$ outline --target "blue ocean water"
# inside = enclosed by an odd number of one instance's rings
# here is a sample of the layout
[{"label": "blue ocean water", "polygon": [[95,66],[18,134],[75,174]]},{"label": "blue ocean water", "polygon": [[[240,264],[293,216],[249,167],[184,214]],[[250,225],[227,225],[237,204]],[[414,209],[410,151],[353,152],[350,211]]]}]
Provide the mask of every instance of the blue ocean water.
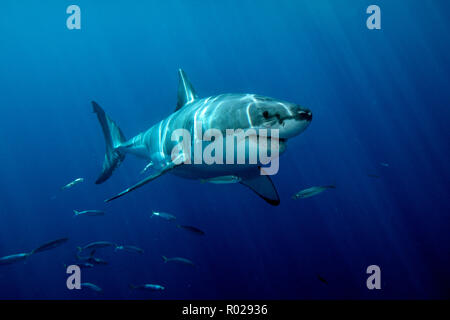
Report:
[{"label": "blue ocean water", "polygon": [[[0,256],[32,250],[42,243],[66,236],[70,239],[65,245],[30,257],[24,262],[0,267],[0,299],[315,299],[450,298],[450,202],[449,197],[450,39],[447,1],[380,0],[254,1],[93,1],[69,1],[2,1],[0,5]],[[102,201],[138,181],[145,161],[129,156],[109,180],[101,185],[93,184],[101,170],[105,147],[102,133],[90,102],[95,99],[120,126],[128,139],[169,115],[176,106],[177,68],[184,68],[200,96],[205,97],[222,93],[255,93],[295,102],[312,109],[314,119],[308,130],[288,142],[288,150],[281,158],[280,171],[273,179],[282,200],[278,207],[272,207],[241,185],[210,185],[166,175],[112,203]],[[104,250],[98,254],[110,264],[82,271],[82,281],[95,283],[104,291],[67,290],[65,264],[75,263],[76,247],[100,239],[144,248],[144,255]],[[149,217],[152,210],[169,212],[177,216],[178,223],[198,226],[207,233],[202,238],[177,229],[172,223]],[[294,193],[311,185],[335,184],[337,188],[308,199],[291,200]],[[373,3],[381,7],[382,30],[366,29],[366,8]],[[66,29],[66,7],[76,3],[81,9],[81,30]],[[366,267],[375,264],[381,268],[381,290],[366,289]],[[161,255],[187,257],[196,263],[196,268],[164,264]],[[166,286],[163,292],[130,291],[128,284],[155,283]],[[72,209],[105,209],[105,217],[72,217]],[[79,176],[86,180],[68,191],[59,188]]]}]

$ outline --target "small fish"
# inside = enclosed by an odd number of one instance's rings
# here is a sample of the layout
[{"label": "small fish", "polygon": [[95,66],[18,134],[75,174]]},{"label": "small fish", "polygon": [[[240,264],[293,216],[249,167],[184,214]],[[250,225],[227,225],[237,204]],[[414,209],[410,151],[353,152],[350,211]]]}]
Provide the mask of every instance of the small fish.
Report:
[{"label": "small fish", "polygon": [[109,246],[116,247],[116,244],[106,241],[100,241],[96,242],[93,242],[88,244],[83,247],[77,247],[78,251],[80,252],[85,250],[102,248],[109,247]]},{"label": "small fish", "polygon": [[380,165],[385,167],[389,167],[389,164],[384,162],[381,162]]},{"label": "small fish", "polygon": [[168,213],[160,212],[158,212],[152,211],[152,213],[150,217],[156,216],[166,220],[171,221],[176,219],[176,217]]},{"label": "small fish", "polygon": [[166,288],[162,286],[157,284],[152,284],[134,285],[130,284],[129,287],[132,289],[151,290],[149,291],[161,291],[165,289]]},{"label": "small fish", "polygon": [[145,173],[148,169],[154,166],[154,164],[151,160],[140,173],[141,174]]},{"label": "small fish", "polygon": [[104,215],[104,211],[96,210],[87,210],[81,211],[73,210],[74,214],[74,216],[84,215],[89,216],[102,216]]},{"label": "small fish", "polygon": [[96,265],[107,265],[108,263],[108,262],[100,258],[95,257],[91,257],[88,261],[90,263]]},{"label": "small fish", "polygon": [[68,189],[84,181],[84,178],[78,178],[73,181],[67,184],[61,188],[63,190]]},{"label": "small fish", "polygon": [[186,265],[195,266],[195,265],[191,260],[184,258],[179,257],[167,258],[166,256],[162,256],[163,259],[165,263],[172,262]]},{"label": "small fish", "polygon": [[376,179],[380,178],[380,176],[375,174],[366,174],[370,177],[373,178],[378,178]]},{"label": "small fish", "polygon": [[319,275],[317,275],[318,280],[319,280],[325,284],[328,285],[328,284],[327,280],[322,277]]},{"label": "small fish", "polygon": [[88,262],[81,262],[77,264],[80,268],[93,268],[94,266],[94,265]]},{"label": "small fish", "polygon": [[328,189],[333,189],[337,188],[333,185],[330,185],[326,186],[316,186],[305,189],[300,191],[293,196],[291,197],[294,199],[302,198],[306,198],[314,196]]},{"label": "small fish", "polygon": [[15,254],[6,256],[0,258],[0,265],[4,265],[11,264],[21,261],[22,261],[29,257],[32,253],[17,253],[19,254]]},{"label": "small fish", "polygon": [[238,183],[239,182],[242,180],[241,178],[233,175],[228,175],[226,176],[221,176],[212,178],[204,179],[200,179],[201,183],[205,183],[222,184]]},{"label": "small fish", "polygon": [[[93,268],[94,266],[94,265],[88,262],[79,262],[81,261],[73,263],[70,265],[75,265],[77,266],[81,269],[89,268]],[[64,264],[64,268],[67,269],[67,264]]]},{"label": "small fish", "polygon": [[79,254],[80,250],[76,255],[77,259],[80,261],[86,262],[95,265],[107,265],[108,263],[108,262],[100,258],[94,257],[96,250],[94,250],[96,249],[92,250],[88,256],[80,256]]},{"label": "small fish", "polygon": [[117,250],[121,250],[134,253],[138,253],[142,254],[144,251],[142,249],[135,246],[123,245],[117,245],[115,248],[116,252]]},{"label": "small fish", "polygon": [[93,256],[96,250],[95,249],[91,251],[89,255],[87,256],[80,256],[80,254],[82,250],[79,249],[81,247],[78,247],[78,252],[77,251],[76,256],[77,260],[82,261],[86,261],[90,260]]},{"label": "small fish", "polygon": [[101,288],[96,285],[95,284],[86,282],[87,283],[80,283],[81,287],[85,287],[97,292],[101,292],[102,290]]},{"label": "small fish", "polygon": [[205,235],[205,233],[201,230],[193,226],[181,225],[177,225],[178,228],[186,230],[199,235]]},{"label": "small fish", "polygon": [[63,238],[55,240],[46,243],[40,246],[32,251],[33,254],[36,253],[49,250],[57,247],[63,244],[69,240],[68,238]]}]

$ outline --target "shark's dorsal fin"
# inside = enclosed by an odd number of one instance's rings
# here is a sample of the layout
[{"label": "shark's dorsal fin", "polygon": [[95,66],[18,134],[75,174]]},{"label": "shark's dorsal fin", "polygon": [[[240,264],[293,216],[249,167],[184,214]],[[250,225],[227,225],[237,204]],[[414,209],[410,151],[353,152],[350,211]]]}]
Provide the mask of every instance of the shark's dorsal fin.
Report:
[{"label": "shark's dorsal fin", "polygon": [[177,106],[175,111],[177,111],[185,105],[195,100],[197,97],[195,90],[189,80],[185,72],[181,69],[179,69],[178,72],[179,78],[178,93]]}]

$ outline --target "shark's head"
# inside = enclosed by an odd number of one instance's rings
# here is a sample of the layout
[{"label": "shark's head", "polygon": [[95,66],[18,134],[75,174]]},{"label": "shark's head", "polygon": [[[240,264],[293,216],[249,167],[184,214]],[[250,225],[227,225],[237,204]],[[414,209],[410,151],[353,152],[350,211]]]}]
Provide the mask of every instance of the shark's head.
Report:
[{"label": "shark's head", "polygon": [[273,130],[278,130],[279,136],[280,139],[285,140],[295,136],[303,132],[308,127],[312,120],[312,114],[310,110],[293,103],[277,100],[267,97],[254,95],[253,98],[254,102],[248,105],[247,114],[252,123],[253,127],[261,129],[268,129],[269,132]]}]

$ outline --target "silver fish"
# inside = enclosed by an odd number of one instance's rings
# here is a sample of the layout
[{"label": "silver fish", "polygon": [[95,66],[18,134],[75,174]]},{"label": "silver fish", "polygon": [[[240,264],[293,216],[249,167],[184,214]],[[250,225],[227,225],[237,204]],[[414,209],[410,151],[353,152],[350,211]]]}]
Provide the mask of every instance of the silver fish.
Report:
[{"label": "silver fish", "polygon": [[177,218],[173,215],[168,213],[152,211],[152,213],[150,217],[156,216],[169,221],[175,220]]},{"label": "silver fish", "polygon": [[143,249],[139,248],[135,246],[125,245],[117,245],[115,248],[116,251],[121,250],[134,253],[138,253],[142,254],[144,252]]},{"label": "silver fish", "polygon": [[108,246],[116,247],[116,244],[106,241],[100,241],[96,242],[93,242],[88,244],[83,247],[78,247],[78,251],[80,252],[85,250],[101,248],[110,247]]},{"label": "silver fish", "polygon": [[[72,263],[69,265],[77,265],[80,269],[89,268],[93,268],[94,266],[94,265],[88,262],[83,262],[77,261],[79,262]],[[67,264],[64,264],[64,268],[67,269]]]},{"label": "silver fish", "polygon": [[95,265],[88,262],[80,262],[75,265],[78,265],[81,269],[84,268],[93,268],[94,266]]},{"label": "silver fish", "polygon": [[101,292],[102,290],[101,288],[96,285],[95,284],[86,282],[87,283],[81,283],[81,287],[85,287],[97,292]]},{"label": "silver fish", "polygon": [[102,216],[104,215],[104,211],[96,210],[87,210],[81,211],[73,210],[74,214],[74,216],[84,215],[89,216]]},{"label": "silver fish", "polygon": [[294,199],[303,198],[308,198],[316,195],[328,189],[333,189],[337,188],[333,185],[330,185],[326,186],[316,186],[305,189],[300,191],[291,197]]},{"label": "silver fish", "polygon": [[178,228],[186,230],[199,235],[205,235],[205,232],[193,226],[183,225],[177,225]]},{"label": "silver fish", "polygon": [[78,178],[76,179],[62,187],[61,189],[63,190],[73,187],[75,185],[84,181],[84,178]]},{"label": "silver fish", "polygon": [[166,288],[162,286],[157,284],[152,284],[134,285],[131,284],[129,285],[131,289],[140,289],[154,291],[161,291],[165,289]]},{"label": "silver fish", "polygon": [[232,175],[228,175],[226,176],[222,176],[206,179],[201,179],[200,181],[203,183],[223,184],[237,183],[241,181],[242,180],[240,177]]},{"label": "silver fish", "polygon": [[96,265],[107,265],[108,263],[108,262],[100,258],[95,257],[91,257],[88,261],[90,263]]},{"label": "silver fish", "polygon": [[167,258],[166,256],[162,256],[163,259],[165,263],[171,262],[188,265],[192,266],[196,266],[195,265],[191,260],[185,258],[179,257]]},{"label": "silver fish", "polygon": [[11,264],[17,262],[22,261],[29,257],[32,253],[17,253],[19,254],[15,254],[6,256],[0,258],[0,265],[4,265]]},{"label": "silver fish", "polygon": [[76,256],[77,260],[82,261],[89,261],[93,256],[96,250],[95,249],[91,251],[89,255],[87,256],[81,256],[80,254],[82,250],[81,251],[79,246],[78,248],[78,253],[77,251]]},{"label": "silver fish", "polygon": [[107,265],[108,263],[108,262],[100,258],[94,257],[96,250],[94,250],[96,249],[92,250],[88,256],[80,256],[79,254],[80,250],[76,255],[76,256],[79,261],[86,262],[93,265]]},{"label": "silver fish", "polygon": [[318,274],[317,275],[317,279],[323,283],[327,285],[328,285],[328,281],[324,278]]},{"label": "silver fish", "polygon": [[63,244],[69,240],[68,238],[62,238],[52,241],[51,241],[40,246],[32,251],[33,254],[36,253],[49,250],[57,247]]}]

